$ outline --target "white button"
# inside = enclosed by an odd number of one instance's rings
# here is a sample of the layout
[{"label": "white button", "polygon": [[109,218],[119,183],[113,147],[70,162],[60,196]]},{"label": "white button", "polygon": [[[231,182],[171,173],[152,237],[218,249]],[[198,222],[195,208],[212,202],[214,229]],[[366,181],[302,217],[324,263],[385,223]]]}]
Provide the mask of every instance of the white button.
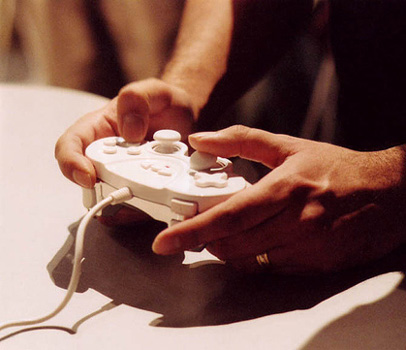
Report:
[{"label": "white button", "polygon": [[106,154],[115,154],[117,151],[117,147],[115,146],[104,146],[103,148],[103,152]]},{"label": "white button", "polygon": [[198,172],[200,173],[196,173],[194,177],[196,186],[204,188],[207,187],[213,187],[222,188],[227,186],[228,180],[228,175],[225,173],[218,173],[212,174],[202,173]]},{"label": "white button", "polygon": [[191,217],[197,214],[198,209],[197,205],[198,204],[194,202],[190,202],[177,199],[172,199],[171,202],[171,210],[176,213],[182,215],[186,217]]},{"label": "white button", "polygon": [[114,136],[114,138],[106,138],[103,142],[104,145],[107,146],[116,146],[117,144],[117,140]]},{"label": "white button", "polygon": [[132,155],[140,155],[142,150],[141,149],[140,147],[136,146],[130,146],[127,150],[127,154]]},{"label": "white button", "polygon": [[144,161],[141,163],[141,167],[145,169],[146,170],[150,168],[153,163],[154,162],[148,161]]},{"label": "white button", "polygon": [[160,175],[167,176],[171,176],[174,172],[172,168],[168,167],[164,167],[158,171],[159,176]]},{"label": "white button", "polygon": [[151,166],[151,170],[155,172],[157,172],[164,168],[164,165],[158,162],[154,163]]},{"label": "white button", "polygon": [[155,141],[162,142],[168,142],[172,143],[180,141],[181,137],[180,133],[174,130],[169,130],[163,129],[165,130],[160,130],[154,133],[153,137]]},{"label": "white button", "polygon": [[155,132],[153,136],[154,140],[157,142],[157,146],[153,148],[156,152],[164,154],[169,154],[176,153],[177,150],[178,152],[178,147],[176,147],[176,143],[180,141],[181,137],[180,133],[176,131],[172,130],[160,130],[156,132]]}]

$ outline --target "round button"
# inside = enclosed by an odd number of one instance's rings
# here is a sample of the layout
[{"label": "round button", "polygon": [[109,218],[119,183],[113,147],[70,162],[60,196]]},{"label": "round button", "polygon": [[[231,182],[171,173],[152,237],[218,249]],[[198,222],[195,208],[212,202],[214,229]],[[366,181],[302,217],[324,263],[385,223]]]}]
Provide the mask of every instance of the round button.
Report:
[{"label": "round button", "polygon": [[103,142],[104,145],[106,146],[110,146],[110,147],[118,145],[117,144],[117,139],[114,137],[110,138],[106,138]]},{"label": "round button", "polygon": [[142,147],[136,146],[131,146],[127,149],[127,153],[130,155],[140,155],[142,151],[141,148]]},{"label": "round button", "polygon": [[117,138],[113,137],[110,137],[103,140],[103,145],[106,146],[112,147],[117,145]]},{"label": "round button", "polygon": [[103,148],[103,152],[106,154],[115,154],[117,151],[117,147],[115,146],[104,146]]}]

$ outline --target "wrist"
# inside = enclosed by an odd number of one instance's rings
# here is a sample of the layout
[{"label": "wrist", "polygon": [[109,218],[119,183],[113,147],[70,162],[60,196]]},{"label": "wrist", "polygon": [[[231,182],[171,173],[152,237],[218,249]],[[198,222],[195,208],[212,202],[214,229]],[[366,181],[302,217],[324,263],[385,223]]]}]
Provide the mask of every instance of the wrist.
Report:
[{"label": "wrist", "polygon": [[365,171],[370,179],[374,179],[377,184],[384,188],[396,188],[405,191],[404,195],[406,195],[406,181],[405,167],[406,145],[402,146],[398,146],[383,150],[374,152],[369,152],[368,160],[366,163]]},{"label": "wrist", "polygon": [[406,243],[406,233],[405,229],[406,221],[406,173],[405,169],[406,149],[406,145],[401,145],[383,151],[373,152],[378,161],[377,165],[379,166],[380,175],[378,178],[380,184],[384,186],[384,191],[380,192],[381,196],[376,199],[377,204],[387,209],[385,215],[389,219],[385,228],[386,232],[392,232],[388,236],[388,242]]},{"label": "wrist", "polygon": [[170,60],[164,70],[161,79],[166,82],[184,90],[190,97],[194,105],[195,118],[197,118],[202,108],[206,105],[213,90],[216,85],[226,72],[233,28],[233,5],[231,0],[220,1],[216,0],[195,0],[186,2],[184,13],[175,47]]},{"label": "wrist", "polygon": [[205,106],[209,99],[211,93],[217,81],[208,78],[206,73],[203,69],[190,67],[181,67],[181,64],[177,65],[175,63],[172,67],[171,63],[163,74],[161,78],[163,81],[184,91],[190,99],[194,116],[194,120],[197,120],[201,110]]}]

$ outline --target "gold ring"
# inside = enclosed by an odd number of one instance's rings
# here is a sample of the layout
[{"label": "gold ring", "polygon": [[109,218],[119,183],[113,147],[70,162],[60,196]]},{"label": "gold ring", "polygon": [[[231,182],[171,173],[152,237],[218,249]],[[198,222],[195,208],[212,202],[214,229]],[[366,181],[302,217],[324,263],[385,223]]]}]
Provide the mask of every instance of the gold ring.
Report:
[{"label": "gold ring", "polygon": [[260,267],[264,268],[269,266],[270,265],[269,256],[268,258],[268,253],[264,253],[256,256],[256,260]]}]

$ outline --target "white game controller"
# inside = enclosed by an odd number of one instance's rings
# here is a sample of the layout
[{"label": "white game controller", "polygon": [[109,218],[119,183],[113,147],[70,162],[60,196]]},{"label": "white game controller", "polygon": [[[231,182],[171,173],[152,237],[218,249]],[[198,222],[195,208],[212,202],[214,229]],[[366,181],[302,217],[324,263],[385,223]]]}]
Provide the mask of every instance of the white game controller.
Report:
[{"label": "white game controller", "polygon": [[205,211],[247,187],[249,183],[242,177],[232,173],[232,162],[227,159],[214,156],[206,153],[194,152],[191,157],[187,157],[188,147],[180,141],[180,134],[172,130],[159,130],[154,135],[154,141],[141,144],[131,144],[118,137],[111,137],[98,140],[89,145],[86,150],[86,155],[94,164],[99,181],[93,190],[84,190],[84,206],[89,208],[104,199],[112,192],[123,187],[128,187],[131,191],[133,197],[125,203],[143,211],[156,220],[165,222],[170,226]]},{"label": "white game controller", "polygon": [[[53,311],[39,318],[10,322],[0,325],[0,331],[7,328],[19,326],[30,326],[44,322],[52,318],[64,309],[76,290],[79,283],[83,258],[84,240],[86,229],[91,219],[102,210],[111,204],[118,203],[124,203],[139,209],[150,215],[154,219],[165,222],[170,226],[204,211],[228,198],[250,185],[244,178],[232,174],[231,169],[232,164],[229,160],[204,153],[194,152],[190,158],[187,155],[187,146],[180,142],[180,134],[172,130],[160,130],[154,134],[155,141],[141,144],[130,144],[118,137],[111,137],[98,140],[89,145],[86,150],[86,156],[94,163],[99,181],[93,189],[83,189],[84,205],[90,210],[82,219],[77,231],[73,260],[72,274],[64,299]],[[203,245],[191,250],[199,251],[205,247]]]}]

